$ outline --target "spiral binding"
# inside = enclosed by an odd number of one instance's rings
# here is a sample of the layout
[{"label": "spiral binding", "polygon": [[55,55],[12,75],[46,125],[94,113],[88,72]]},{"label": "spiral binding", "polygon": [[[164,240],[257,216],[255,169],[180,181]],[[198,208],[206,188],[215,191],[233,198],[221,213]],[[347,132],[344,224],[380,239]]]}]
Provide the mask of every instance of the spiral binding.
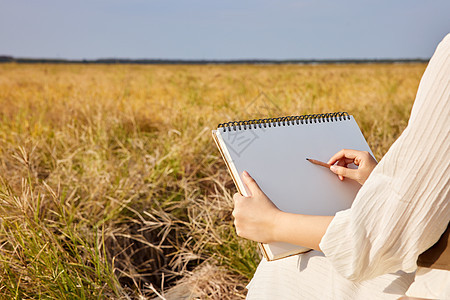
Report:
[{"label": "spiral binding", "polygon": [[233,121],[219,124],[217,128],[224,128],[224,131],[239,130],[243,130],[252,129],[256,129],[257,127],[262,128],[281,126],[286,126],[304,124],[318,123],[325,122],[329,122],[346,120],[350,120],[350,115],[346,112],[334,112],[336,113],[313,114],[304,115],[298,116],[291,116],[272,118],[261,119],[257,119],[241,121]]}]

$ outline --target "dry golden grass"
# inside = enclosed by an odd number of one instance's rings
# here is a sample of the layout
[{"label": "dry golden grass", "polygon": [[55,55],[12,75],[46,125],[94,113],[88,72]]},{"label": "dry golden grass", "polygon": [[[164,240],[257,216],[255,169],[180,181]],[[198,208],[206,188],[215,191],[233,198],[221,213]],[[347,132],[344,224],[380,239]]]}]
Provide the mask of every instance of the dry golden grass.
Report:
[{"label": "dry golden grass", "polygon": [[234,187],[209,133],[220,122],[248,118],[339,111],[346,111],[354,115],[376,156],[379,160],[405,127],[421,75],[426,67],[422,64],[397,65],[231,66],[38,65],[2,64],[0,71],[0,298],[99,298],[179,297],[180,293],[187,297],[233,299],[245,296],[245,285],[257,265],[259,257],[253,243],[237,238],[232,227],[231,210]]}]

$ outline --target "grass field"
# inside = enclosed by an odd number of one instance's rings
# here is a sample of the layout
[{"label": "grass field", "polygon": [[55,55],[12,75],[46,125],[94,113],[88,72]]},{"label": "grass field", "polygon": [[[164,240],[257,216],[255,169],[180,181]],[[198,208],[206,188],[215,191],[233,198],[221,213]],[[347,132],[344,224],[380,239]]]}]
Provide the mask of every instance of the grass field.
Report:
[{"label": "grass field", "polygon": [[425,68],[424,64],[359,65],[201,66],[69,65],[30,65],[2,64],[0,71],[0,299],[24,298],[73,299],[158,297],[176,298],[182,295],[204,298],[236,299],[245,296],[245,287],[260,259],[255,244],[236,237],[231,219],[232,199],[235,189],[211,137],[211,131],[221,122],[248,118],[344,111],[354,115],[377,159],[381,158],[406,125],[421,75]]}]

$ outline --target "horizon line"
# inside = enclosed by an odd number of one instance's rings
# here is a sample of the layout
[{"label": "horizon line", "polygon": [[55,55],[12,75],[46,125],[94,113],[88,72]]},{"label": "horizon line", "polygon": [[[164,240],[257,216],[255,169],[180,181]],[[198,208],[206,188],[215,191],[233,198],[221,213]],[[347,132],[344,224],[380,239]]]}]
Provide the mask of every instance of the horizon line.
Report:
[{"label": "horizon line", "polygon": [[95,64],[328,64],[351,63],[425,63],[429,61],[429,58],[344,58],[340,59],[336,58],[330,59],[246,59],[188,59],[142,58],[138,59],[128,58],[113,58],[83,59],[49,58],[38,58],[16,57],[8,55],[0,55],[0,63],[54,63]]}]

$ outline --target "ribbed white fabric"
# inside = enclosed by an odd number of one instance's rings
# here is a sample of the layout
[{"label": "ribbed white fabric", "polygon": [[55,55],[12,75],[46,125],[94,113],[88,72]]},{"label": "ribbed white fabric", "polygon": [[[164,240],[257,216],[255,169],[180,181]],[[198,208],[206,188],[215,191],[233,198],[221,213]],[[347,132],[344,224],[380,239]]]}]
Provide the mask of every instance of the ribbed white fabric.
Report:
[{"label": "ribbed white fabric", "polygon": [[[397,299],[400,295],[404,295],[414,279],[414,272],[417,268],[416,262],[419,255],[434,244],[445,230],[450,219],[449,191],[450,185],[450,33],[439,45],[428,66],[421,80],[407,128],[389,150],[374,170],[357,195],[351,208],[336,214],[320,244],[324,254],[316,251],[272,262],[262,260],[249,286],[248,299]],[[450,286],[450,271],[439,271],[440,285],[434,295],[430,294],[434,283],[418,277],[423,273],[427,273],[429,278],[433,278],[433,271],[419,272],[417,280],[410,293],[411,296],[445,297],[441,286]]]}]

